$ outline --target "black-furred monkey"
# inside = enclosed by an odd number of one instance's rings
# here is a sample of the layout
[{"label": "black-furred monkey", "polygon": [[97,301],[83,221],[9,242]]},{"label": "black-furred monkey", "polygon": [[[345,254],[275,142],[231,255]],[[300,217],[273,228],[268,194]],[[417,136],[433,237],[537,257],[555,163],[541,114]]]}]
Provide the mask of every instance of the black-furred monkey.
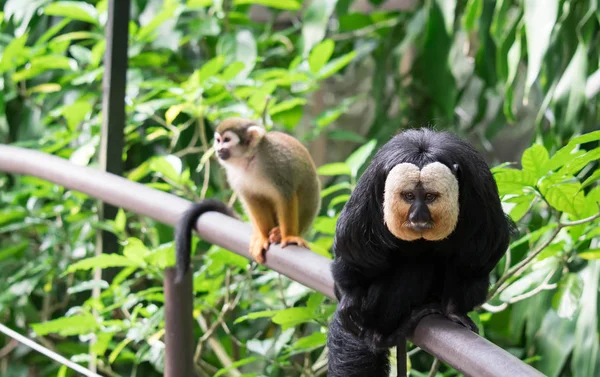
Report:
[{"label": "black-furred monkey", "polygon": [[329,348],[329,377],[369,376],[380,377],[389,375],[388,349],[402,337],[407,336],[422,317],[432,313],[439,313],[473,330],[478,329],[466,314],[485,301],[489,284],[489,274],[506,251],[514,225],[502,209],[496,184],[484,159],[471,145],[452,134],[423,128],[404,131],[396,135],[379,150],[361,178],[339,217],[333,249],[335,254],[332,270],[339,304],[329,329],[327,344]]}]

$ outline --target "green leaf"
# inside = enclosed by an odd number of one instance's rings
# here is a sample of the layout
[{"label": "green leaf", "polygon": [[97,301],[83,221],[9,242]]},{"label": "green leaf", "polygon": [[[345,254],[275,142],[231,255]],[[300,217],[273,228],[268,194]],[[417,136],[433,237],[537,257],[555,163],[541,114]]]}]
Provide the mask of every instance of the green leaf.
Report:
[{"label": "green leaf", "polygon": [[165,120],[167,124],[172,125],[175,119],[181,112],[186,106],[186,104],[178,104],[171,106],[165,113]]},{"label": "green leaf", "polygon": [[454,30],[454,25],[456,6],[457,0],[436,0],[439,7],[442,13],[444,21],[445,28],[448,35],[452,35]]},{"label": "green leaf", "polygon": [[583,281],[580,276],[574,273],[568,273],[559,281],[558,290],[552,300],[552,308],[557,311],[558,316],[562,318],[572,319],[576,311],[579,307],[579,303],[583,292]]},{"label": "green leaf", "polygon": [[297,340],[292,346],[292,350],[301,350],[306,351],[320,347],[324,346],[326,343],[326,334],[318,332],[316,332],[308,336],[303,337]]},{"label": "green leaf", "polygon": [[5,72],[14,69],[19,64],[22,57],[25,53],[26,49],[25,45],[27,41],[28,35],[27,33],[16,38],[12,39],[2,52],[1,56],[0,65],[0,72]]},{"label": "green leaf", "polygon": [[142,241],[137,238],[133,237],[129,237],[126,243],[123,251],[123,255],[127,258],[135,263],[135,265],[144,266],[145,264],[145,257],[151,253],[149,251]]},{"label": "green leaf", "polygon": [[96,135],[90,139],[90,140],[79,147],[74,151],[69,158],[70,162],[76,165],[83,166],[87,166],[92,158],[95,154],[100,141],[99,135]]},{"label": "green leaf", "polygon": [[89,314],[82,314],[78,315],[74,315],[69,317],[64,317],[42,323],[35,323],[30,325],[35,333],[41,336],[53,333],[63,336],[79,335],[91,333],[99,327],[93,315]]},{"label": "green leaf", "polygon": [[555,93],[556,99],[558,99],[568,92],[569,96],[567,105],[566,120],[567,124],[572,125],[576,122],[578,113],[585,100],[585,95],[587,64],[588,46],[584,43],[580,43],[571,61],[567,67],[556,88]]},{"label": "green leaf", "polygon": [[46,15],[61,16],[71,19],[87,22],[94,24],[98,24],[98,16],[96,8],[92,5],[84,2],[74,1],[58,1],[50,4],[44,8],[44,12]]},{"label": "green leaf", "polygon": [[0,262],[7,259],[12,258],[17,258],[23,255],[23,254],[29,245],[28,241],[24,240],[16,244],[5,247],[2,249],[0,249]]},{"label": "green leaf", "polygon": [[343,162],[336,163],[331,163],[320,166],[317,171],[318,174],[326,176],[341,175],[351,175],[352,171],[350,167],[347,163]]},{"label": "green leaf", "polygon": [[522,196],[523,200],[521,201],[511,209],[509,214],[512,220],[516,222],[520,220],[527,212],[531,206],[532,202],[535,200],[536,196],[532,194]]},{"label": "green leaf", "polygon": [[469,0],[467,3],[466,9],[462,19],[462,22],[466,31],[474,31],[477,21],[479,20],[483,10],[483,0]]},{"label": "green leaf", "polygon": [[599,181],[600,179],[600,169],[599,169],[595,171],[594,172],[594,173],[582,183],[582,187],[586,187]]},{"label": "green leaf", "polygon": [[72,70],[76,65],[75,61],[67,57],[53,54],[33,58],[27,68],[16,72],[12,76],[12,80],[17,81],[27,80],[49,70],[55,69]]},{"label": "green leaf", "polygon": [[333,12],[334,11],[337,0],[323,0],[319,1],[311,1],[304,11],[302,18],[302,35],[303,49],[302,56],[306,57],[315,45],[321,41],[325,35],[326,30],[329,19]]},{"label": "green leaf", "polygon": [[43,84],[37,85],[33,87],[28,90],[30,93],[53,93],[61,90],[61,88],[62,88],[60,84],[52,83],[45,83]]},{"label": "green leaf", "polygon": [[[213,377],[219,377],[225,374],[229,371],[231,370],[250,363],[262,360],[258,357],[254,356],[250,357],[248,357],[234,362],[227,366],[227,367],[219,369],[214,375]],[[256,375],[254,374],[245,374],[240,376],[241,377],[253,377]]]},{"label": "green leaf", "polygon": [[73,294],[86,291],[90,291],[96,288],[101,289],[107,289],[110,285],[104,280],[91,280],[89,281],[85,281],[78,284],[67,289],[67,293]]},{"label": "green leaf", "polygon": [[537,77],[540,72],[543,58],[548,48],[551,34],[555,24],[558,14],[559,0],[524,0],[524,15],[528,53],[527,78],[526,77],[525,97],[527,98],[530,90]]},{"label": "green leaf", "polygon": [[347,158],[345,162],[350,168],[352,176],[356,177],[359,170],[371,155],[377,143],[377,140],[370,140],[368,143],[362,146],[355,151]]},{"label": "green leaf", "polygon": [[583,252],[577,254],[580,258],[588,260],[593,260],[600,259],[600,248],[596,248],[598,249],[590,249]]},{"label": "green leaf", "polygon": [[509,121],[514,122],[515,120],[513,109],[513,84],[517,74],[519,65],[521,61],[521,30],[520,28],[516,35],[514,43],[510,48],[507,55],[507,62],[508,74],[505,86],[506,97],[504,103],[504,113]]},{"label": "green leaf", "polygon": [[84,259],[72,264],[68,267],[67,272],[72,272],[80,270],[88,270],[98,268],[102,269],[112,267],[140,267],[140,265],[134,261],[126,257],[116,254],[101,254],[101,255]]},{"label": "green leaf", "polygon": [[323,198],[333,193],[343,189],[352,190],[352,185],[348,182],[340,182],[340,183],[330,186],[326,188],[321,191],[321,197]]},{"label": "green leaf", "polygon": [[69,369],[68,368],[66,365],[62,365],[59,369],[58,374],[57,372],[57,377],[67,377],[67,373]]},{"label": "green leaf", "polygon": [[244,63],[240,61],[236,61],[226,67],[221,76],[220,76],[222,80],[227,81],[234,79],[239,73],[243,71],[245,67]]},{"label": "green leaf", "polygon": [[313,228],[317,231],[325,234],[334,235],[335,233],[337,218],[332,218],[323,216],[319,216],[314,220]]},{"label": "green leaf", "polygon": [[535,348],[537,354],[544,355],[541,359],[535,362],[533,366],[546,376],[551,377],[558,377],[574,345],[574,338],[575,322],[570,320],[561,318],[552,310],[548,310],[539,329],[537,330],[535,339],[536,343]]},{"label": "green leaf", "polygon": [[549,160],[545,169],[550,170],[555,170],[561,167],[569,161],[570,161],[575,157],[573,152],[577,144],[569,143],[557,151]]},{"label": "green leaf", "polygon": [[270,115],[274,115],[294,108],[298,106],[302,106],[303,105],[308,101],[304,98],[293,98],[291,99],[282,101],[273,106],[269,109],[269,113]]},{"label": "green leaf", "polygon": [[277,324],[281,325],[283,330],[293,327],[299,324],[307,322],[312,320],[315,318],[315,314],[307,308],[303,307],[294,307],[292,308],[286,309],[279,311],[276,315],[272,317],[272,321]]},{"label": "green leaf", "polygon": [[350,199],[350,195],[348,194],[344,194],[342,195],[336,196],[336,197],[332,199],[328,206],[328,208],[333,208],[337,205],[340,204],[345,203]]},{"label": "green leaf", "polygon": [[[81,98],[76,101],[66,106],[62,107],[61,112],[62,116],[64,116],[67,122],[67,126],[71,131],[75,131],[80,124],[91,112],[93,108],[92,104],[86,99]],[[99,138],[95,138],[96,147],[99,141]]]},{"label": "green leaf", "polygon": [[585,204],[585,197],[581,189],[581,185],[573,176],[565,176],[555,173],[542,179],[540,186],[540,191],[551,206],[560,211],[575,215],[577,215],[582,209]]},{"label": "green leaf", "polygon": [[318,75],[318,79],[322,80],[331,76],[339,71],[351,62],[357,55],[357,51],[353,51],[349,53],[332,60],[328,63],[319,71]]},{"label": "green leaf", "polygon": [[116,359],[121,352],[121,351],[133,340],[129,338],[125,338],[120,342],[110,354],[108,359],[110,364],[114,363]]},{"label": "green leaf", "polygon": [[598,375],[600,367],[598,357],[600,354],[600,347],[597,328],[598,324],[598,315],[597,311],[598,297],[598,288],[600,277],[600,261],[595,260],[590,262],[586,268],[581,273],[584,286],[581,301],[583,304],[576,323],[575,334],[575,343],[571,360],[571,368],[574,377],[585,377]]},{"label": "green leaf", "polygon": [[[355,97],[346,98],[340,102],[336,107],[329,108],[316,117],[315,121],[317,125],[320,130],[324,129],[327,126],[338,119],[341,115],[348,111],[351,105],[356,102],[360,98],[357,96],[353,96]],[[365,142],[362,138],[360,142]],[[343,130],[336,130],[339,131],[345,131]],[[356,135],[355,133],[351,135]]]},{"label": "green leaf", "polygon": [[328,130],[327,135],[331,140],[337,140],[353,142],[358,143],[366,143],[366,139],[362,136],[352,131],[340,129]]},{"label": "green leaf", "polygon": [[202,83],[211,78],[221,71],[225,64],[225,56],[219,55],[203,64],[199,71],[198,70],[199,83]]},{"label": "green leaf", "polygon": [[320,71],[325,65],[329,60],[334,50],[335,44],[333,40],[329,39],[325,39],[314,47],[311,51],[308,59],[309,65],[311,72],[316,73]]},{"label": "green leaf", "polygon": [[497,169],[494,173],[494,177],[496,181],[500,195],[503,195],[517,193],[521,193],[524,188],[529,187],[536,187],[536,180],[534,175],[528,171],[506,168],[501,169]]},{"label": "green leaf", "polygon": [[132,33],[132,36],[141,41],[143,41],[152,36],[159,27],[164,24],[167,20],[171,19],[175,15],[175,11],[179,5],[179,2],[166,0],[162,2],[161,11],[154,16],[151,20],[140,27],[136,34]]},{"label": "green leaf", "polygon": [[270,310],[268,311],[261,311],[247,314],[247,315],[239,317],[234,321],[234,324],[237,324],[249,319],[255,319],[268,317],[272,317],[278,313],[278,311],[274,310]]},{"label": "green leaf", "polygon": [[175,265],[175,254],[174,247],[173,243],[167,243],[163,244],[152,250],[145,257],[145,262],[155,267],[162,269]]},{"label": "green leaf", "polygon": [[236,5],[255,4],[277,9],[286,10],[292,10],[292,11],[300,9],[301,5],[298,1],[294,0],[234,0],[232,4]]},{"label": "green leaf", "polygon": [[569,144],[582,144],[600,140],[600,129],[599,131],[595,131],[578,136],[574,138],[569,141]]},{"label": "green leaf", "polygon": [[113,333],[103,332],[99,332],[101,333],[97,334],[97,338],[94,344],[90,346],[90,351],[97,355],[102,356],[103,356],[107,349],[114,335]]},{"label": "green leaf", "polygon": [[114,226],[115,224],[115,231],[119,232],[123,232],[125,229],[127,218],[125,212],[122,208],[119,208],[116,216],[115,219]]},{"label": "green leaf", "polygon": [[176,183],[179,183],[182,171],[182,163],[180,158],[174,155],[169,155],[167,156],[163,156],[152,159],[149,165],[150,170],[158,173],[166,179]]},{"label": "green leaf", "polygon": [[246,79],[255,66],[257,57],[257,47],[256,42],[252,33],[250,30],[239,30],[236,35],[236,60],[244,63],[245,67],[236,77],[236,79],[241,80]]},{"label": "green leaf", "polygon": [[591,162],[596,161],[600,159],[600,147],[591,150],[586,152],[581,151],[581,154],[574,158],[569,161],[559,172],[561,174],[566,174],[571,175],[577,173]]},{"label": "green leaf", "polygon": [[544,146],[536,144],[529,148],[524,151],[521,162],[524,170],[529,171],[533,173],[537,180],[548,172],[545,168],[549,158],[548,152]]}]

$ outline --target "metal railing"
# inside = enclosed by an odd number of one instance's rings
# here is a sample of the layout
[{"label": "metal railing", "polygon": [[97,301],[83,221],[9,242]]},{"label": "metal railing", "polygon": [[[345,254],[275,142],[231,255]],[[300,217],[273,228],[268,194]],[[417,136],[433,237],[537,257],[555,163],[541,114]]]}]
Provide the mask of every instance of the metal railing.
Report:
[{"label": "metal railing", "polygon": [[[86,194],[138,214],[147,216],[165,224],[174,225],[180,215],[192,202],[100,170],[75,165],[59,157],[28,149],[2,145],[0,149],[0,171],[35,176]],[[543,376],[543,374],[506,351],[474,333],[440,316],[429,316],[420,321],[410,341],[467,376],[485,377],[516,376]],[[189,318],[186,313],[191,311],[192,294],[191,289],[173,289],[173,269],[167,269],[165,284],[167,325],[166,338],[167,364],[165,375],[169,377],[180,377],[185,369],[190,367],[186,354],[190,348],[191,335]],[[292,245],[283,250],[277,245],[272,245],[266,266],[308,287],[333,298],[333,281],[330,269],[330,260],[309,250]],[[248,249],[251,225],[219,213],[209,212],[200,217],[196,227],[199,235],[205,240],[250,259]],[[184,306],[183,313],[173,310],[176,305]],[[187,284],[191,287],[191,278],[189,272]]]}]

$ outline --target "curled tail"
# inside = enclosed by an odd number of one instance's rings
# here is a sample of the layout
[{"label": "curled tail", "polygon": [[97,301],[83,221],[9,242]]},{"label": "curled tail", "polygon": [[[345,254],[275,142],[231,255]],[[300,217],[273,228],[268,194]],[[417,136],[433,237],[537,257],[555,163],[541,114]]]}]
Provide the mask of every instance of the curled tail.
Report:
[{"label": "curled tail", "polygon": [[191,246],[192,230],[195,226],[197,220],[203,213],[215,211],[235,218],[235,212],[224,203],[214,199],[205,199],[189,207],[183,214],[177,223],[175,230],[175,239],[176,261],[177,272],[176,283],[182,282],[183,277],[189,268],[191,260]]}]

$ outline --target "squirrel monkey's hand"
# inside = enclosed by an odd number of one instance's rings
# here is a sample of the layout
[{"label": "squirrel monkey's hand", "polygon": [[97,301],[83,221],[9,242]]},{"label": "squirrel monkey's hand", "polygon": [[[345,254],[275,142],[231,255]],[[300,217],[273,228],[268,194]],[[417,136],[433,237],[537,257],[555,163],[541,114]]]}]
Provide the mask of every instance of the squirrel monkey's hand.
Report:
[{"label": "squirrel monkey's hand", "polygon": [[272,244],[277,244],[281,243],[282,238],[281,233],[280,227],[279,226],[275,226],[269,233],[269,242]]},{"label": "squirrel monkey's hand", "polygon": [[251,256],[254,260],[260,264],[265,264],[265,252],[269,249],[270,243],[268,238],[259,233],[254,233],[251,238],[250,244],[250,248],[249,252]]},{"label": "squirrel monkey's hand", "polygon": [[309,249],[308,243],[301,237],[297,236],[290,236],[282,237],[281,230],[279,226],[272,229],[269,233],[269,242],[272,244],[281,244],[282,249],[283,248],[291,244],[295,244],[302,247]]},{"label": "squirrel monkey's hand", "polygon": [[308,243],[301,237],[297,236],[287,236],[281,238],[281,247],[284,248],[289,245],[291,244],[295,244],[301,247],[303,247],[309,249]]}]

